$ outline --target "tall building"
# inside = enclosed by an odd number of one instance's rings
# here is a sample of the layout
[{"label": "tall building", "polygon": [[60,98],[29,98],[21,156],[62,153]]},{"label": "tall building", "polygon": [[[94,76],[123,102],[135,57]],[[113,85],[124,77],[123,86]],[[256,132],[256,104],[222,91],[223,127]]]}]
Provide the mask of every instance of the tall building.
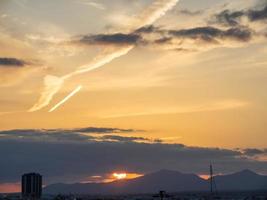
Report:
[{"label": "tall building", "polygon": [[37,200],[41,198],[42,192],[42,177],[40,174],[36,173],[27,173],[29,174],[25,174],[22,176],[21,183],[22,198],[25,200]]}]

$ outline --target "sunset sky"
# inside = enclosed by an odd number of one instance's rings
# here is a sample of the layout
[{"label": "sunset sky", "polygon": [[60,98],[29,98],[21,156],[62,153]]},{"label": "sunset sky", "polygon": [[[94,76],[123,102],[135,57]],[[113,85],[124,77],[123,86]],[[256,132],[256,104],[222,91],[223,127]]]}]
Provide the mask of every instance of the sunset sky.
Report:
[{"label": "sunset sky", "polygon": [[99,178],[104,181],[116,172],[129,172],[133,177],[160,169],[169,169],[206,175],[209,163],[213,161],[217,173],[228,173],[248,168],[267,175],[267,91],[267,1],[261,0],[83,0],[0,0],[0,156],[0,191],[13,191],[19,188],[20,175],[29,171],[39,172],[45,176],[46,184],[58,182],[88,182]]}]

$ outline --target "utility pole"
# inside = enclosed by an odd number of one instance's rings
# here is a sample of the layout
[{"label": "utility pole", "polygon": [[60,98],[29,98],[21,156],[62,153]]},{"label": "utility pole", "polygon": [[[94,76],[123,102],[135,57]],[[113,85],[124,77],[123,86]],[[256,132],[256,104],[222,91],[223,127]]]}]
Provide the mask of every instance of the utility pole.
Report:
[{"label": "utility pole", "polygon": [[210,164],[210,192],[212,195],[213,191],[213,171],[212,164]]}]

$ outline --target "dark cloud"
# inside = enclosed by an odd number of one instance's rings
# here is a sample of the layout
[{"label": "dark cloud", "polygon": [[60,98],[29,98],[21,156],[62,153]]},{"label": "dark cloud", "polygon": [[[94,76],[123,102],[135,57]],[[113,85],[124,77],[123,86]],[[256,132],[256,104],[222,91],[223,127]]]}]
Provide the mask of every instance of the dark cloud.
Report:
[{"label": "dark cloud", "polygon": [[[87,177],[98,174],[103,174],[113,172],[116,170],[122,170],[139,173],[145,173],[162,169],[167,169],[204,174],[208,173],[208,164],[213,161],[217,173],[227,173],[247,168],[254,170],[261,173],[267,173],[267,162],[256,160],[250,155],[258,154],[266,150],[245,149],[247,150],[235,150],[223,148],[209,148],[188,146],[181,144],[168,144],[157,142],[152,142],[145,138],[141,137],[125,137],[114,135],[99,135],[98,141],[92,136],[66,130],[60,130],[56,129],[50,130],[28,130],[1,131],[0,139],[0,163],[1,167],[0,182],[18,182],[22,173],[34,171],[44,174],[44,179],[46,184],[54,182],[74,182],[83,180]],[[25,140],[24,137],[35,138],[31,140]],[[58,138],[51,140],[51,137]],[[135,141],[140,141],[141,139],[142,143]]]},{"label": "dark cloud", "polygon": [[145,33],[151,33],[162,32],[162,30],[160,28],[153,25],[148,25],[150,26],[145,26],[140,28],[135,31],[136,34]]},{"label": "dark cloud", "polygon": [[251,39],[252,35],[252,31],[246,28],[236,27],[238,28],[232,28],[225,30],[209,26],[206,27],[199,27],[190,29],[176,30],[171,30],[170,29],[169,34],[174,36],[177,37],[186,39],[187,38],[201,40],[207,42],[213,42],[217,39],[231,39],[239,41],[247,41]]},{"label": "dark cloud", "polygon": [[159,32],[161,31],[159,27],[156,27],[152,25],[148,26],[145,26],[140,28],[136,30],[131,33],[126,34],[126,33],[103,34],[91,35],[86,35],[79,37],[80,38],[73,41],[73,42],[81,44],[90,45],[135,45],[145,43],[143,39],[142,34],[154,33]]},{"label": "dark cloud", "polygon": [[180,14],[190,16],[195,16],[203,14],[203,10],[196,10],[194,11],[186,9],[181,9],[183,10],[178,10],[177,13]]},{"label": "dark cloud", "polygon": [[242,26],[240,20],[243,17],[245,17],[252,22],[260,21],[264,21],[267,20],[267,2],[264,3],[266,4],[262,4],[260,9],[251,9],[235,11],[228,10],[224,10],[217,14],[216,13],[214,18],[216,18],[211,22],[215,23],[220,24],[227,26]]},{"label": "dark cloud", "polygon": [[[110,138],[104,136],[102,137],[96,137],[89,134],[100,134],[123,133],[128,133],[135,132],[138,130],[128,129],[111,128],[95,127],[87,127],[89,128],[73,129],[32,129],[14,130],[0,131],[0,138],[3,140],[10,140],[29,141],[33,141],[54,142],[89,142],[98,140],[102,140],[102,141],[111,139],[111,135]],[[137,138],[130,138],[113,135],[113,139],[119,142],[128,141],[134,141],[139,139]],[[144,137],[143,140],[147,140]]]},{"label": "dark cloud", "polygon": [[[77,44],[94,45],[131,45],[142,46],[157,45],[159,46],[170,45],[172,50],[187,51],[191,51],[195,48],[188,49],[183,46],[183,39],[189,39],[198,42],[200,41],[206,43],[219,44],[223,45],[225,40],[232,40],[238,42],[246,42],[252,39],[254,35],[254,31],[244,26],[238,26],[237,18],[243,14],[239,13],[231,13],[230,11],[226,11],[221,13],[216,17],[217,23],[231,24],[233,27],[226,29],[219,28],[215,26],[211,26],[195,27],[188,29],[166,29],[152,25],[142,27],[129,34],[120,33],[112,34],[105,34],[82,36],[78,39],[74,40],[73,43]],[[180,38],[180,42],[176,40]],[[150,37],[151,34],[154,37]]]},{"label": "dark cloud", "polygon": [[[152,41],[147,41],[142,44],[155,44],[159,45],[170,44],[174,45],[173,40],[176,39],[180,39],[182,44],[182,40],[187,39],[209,43],[210,42],[215,43],[213,42],[219,43],[219,41],[223,43],[225,39],[226,40],[233,40],[239,42],[246,42],[252,39],[253,35],[253,31],[250,28],[238,26],[226,29],[223,29],[211,26],[197,27],[192,28],[188,29],[181,29],[173,30],[163,29],[159,27],[152,26],[148,26],[137,30],[138,34],[151,34],[153,33],[159,35],[159,37]],[[185,50],[182,46],[178,46],[173,49],[180,49]]]},{"label": "dark cloud", "polygon": [[[193,52],[201,50],[201,45],[206,45],[204,46],[213,45],[222,46],[233,45],[236,43],[244,43],[252,40],[255,35],[253,30],[243,26],[237,26],[229,28],[220,28],[213,26],[194,27],[189,29],[164,29],[159,27],[151,26],[147,26],[149,27],[144,27],[138,30],[139,34],[142,34],[142,37],[146,39],[146,42],[144,42],[140,45],[155,45],[159,48],[180,52]],[[153,40],[149,40],[150,37],[146,37],[145,38],[146,34],[154,34]],[[236,42],[230,44],[229,41]]]},{"label": "dark cloud", "polygon": [[251,21],[261,21],[265,20],[263,21],[267,20],[267,1],[266,4],[262,9],[256,10],[249,10],[248,12],[248,16]]},{"label": "dark cloud", "polygon": [[142,41],[142,37],[139,35],[134,33],[130,34],[117,33],[113,34],[103,34],[93,35],[83,36],[77,41],[75,41],[82,44],[91,45],[96,45],[94,44],[101,45],[128,45],[140,43]]},{"label": "dark cloud", "polygon": [[172,37],[161,37],[163,38],[156,39],[154,42],[157,44],[171,43]]},{"label": "dark cloud", "polygon": [[17,130],[1,131],[0,134],[2,140],[6,140],[27,141],[40,141],[40,140],[44,142],[86,142],[94,139],[94,137],[88,135],[84,135],[74,132],[72,132],[68,130],[58,130],[54,129],[48,130],[40,130],[29,129],[25,130]]},{"label": "dark cloud", "polygon": [[23,60],[15,58],[9,58],[5,57],[3,58],[4,57],[0,58],[0,68],[1,66],[4,67],[23,67],[28,64],[27,63],[27,62]]},{"label": "dark cloud", "polygon": [[225,10],[220,13],[216,15],[215,16],[215,20],[213,20],[217,23],[227,26],[238,26],[240,22],[239,21],[241,17],[245,15],[245,12],[243,11],[235,11]]},{"label": "dark cloud", "polygon": [[[227,29],[222,29],[210,26],[201,27],[197,27],[189,29],[181,29],[173,30],[163,29],[159,27],[151,26],[147,26],[139,29],[134,32],[134,34],[118,34],[90,36],[84,36],[79,42],[86,44],[125,45],[133,44],[136,45],[150,45],[154,44],[159,45],[172,45],[174,50],[180,49],[184,51],[188,49],[183,48],[182,44],[177,43],[173,42],[174,39],[178,39],[182,40],[187,39],[195,40],[196,42],[201,41],[207,43],[215,43],[224,42],[224,40],[232,40],[240,42],[247,42],[252,38],[253,34],[252,30],[245,27],[235,27]],[[151,40],[144,35],[153,33],[156,39]],[[175,47],[173,46],[178,45]]]},{"label": "dark cloud", "polygon": [[101,139],[106,140],[110,140],[120,142],[131,142],[140,141],[147,142],[151,141],[150,139],[142,137],[129,137],[114,135],[106,135],[102,137],[101,138]]},{"label": "dark cloud", "polygon": [[143,131],[143,130],[125,129],[115,128],[110,128],[94,127],[88,127],[86,128],[76,129],[72,129],[72,131],[88,133],[124,133],[122,132],[128,133],[132,132]]},{"label": "dark cloud", "polygon": [[244,155],[250,156],[254,156],[263,154],[267,153],[267,150],[265,149],[258,149],[252,148],[248,148],[243,150],[244,151]]}]

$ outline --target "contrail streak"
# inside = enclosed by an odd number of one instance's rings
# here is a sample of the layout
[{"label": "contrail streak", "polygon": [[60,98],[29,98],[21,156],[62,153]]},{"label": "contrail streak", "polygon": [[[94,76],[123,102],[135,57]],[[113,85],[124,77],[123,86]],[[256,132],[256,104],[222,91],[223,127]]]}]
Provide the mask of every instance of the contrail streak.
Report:
[{"label": "contrail streak", "polygon": [[[128,46],[120,47],[115,50],[112,48],[107,48],[97,57],[90,63],[79,67],[76,71],[70,73],[65,75],[66,76],[58,77],[49,75],[45,77],[44,88],[42,92],[41,96],[38,101],[28,112],[33,112],[41,109],[49,104],[53,97],[60,89],[63,85],[64,81],[76,75],[88,72],[101,67],[109,63],[113,60],[127,54],[131,50],[136,46],[130,45]],[[156,0],[136,18],[134,22],[130,26],[130,33],[141,27],[153,24],[156,20],[165,15],[167,11],[173,8],[180,0]]]},{"label": "contrail streak", "polygon": [[51,112],[53,112],[54,111],[68,100],[78,92],[81,90],[82,86],[80,85],[61,101],[48,111]]},{"label": "contrail streak", "polygon": [[114,49],[105,49],[105,50],[102,54],[95,58],[91,64],[87,65],[80,66],[77,70],[62,77],[64,80],[70,78],[75,75],[81,74],[87,72],[92,71],[105,65],[106,64],[110,63],[113,60],[127,54],[127,53],[135,47],[134,45],[129,45],[129,46],[118,48],[114,51]]},{"label": "contrail streak", "polygon": [[133,23],[132,27],[133,31],[139,28],[149,25],[153,24],[154,22],[166,14],[166,12],[172,9],[179,1],[180,0],[156,0],[135,19],[135,21],[137,22]]}]

